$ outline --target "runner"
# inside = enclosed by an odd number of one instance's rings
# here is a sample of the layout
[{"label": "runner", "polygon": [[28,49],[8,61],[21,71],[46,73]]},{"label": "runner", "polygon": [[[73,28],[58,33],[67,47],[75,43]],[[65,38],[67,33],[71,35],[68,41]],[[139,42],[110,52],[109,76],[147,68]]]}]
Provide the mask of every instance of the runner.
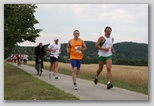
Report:
[{"label": "runner", "polygon": [[28,56],[29,55],[25,54],[23,56],[23,64],[26,65],[28,60]]},{"label": "runner", "polygon": [[95,78],[94,79],[94,83],[97,84],[98,82],[98,77],[101,72],[102,72],[104,64],[106,63],[107,73],[107,89],[109,89],[113,87],[112,83],[111,82],[112,75],[111,71],[112,63],[112,53],[115,53],[115,51],[112,46],[113,46],[113,43],[114,39],[109,35],[111,35],[111,31],[112,31],[111,27],[106,27],[104,31],[105,33],[105,35],[100,37],[99,37],[98,41],[97,41],[95,46],[98,50],[98,62],[99,68],[96,72]]},{"label": "runner", "polygon": [[51,71],[53,67],[54,69],[53,75],[55,76],[55,79],[58,79],[58,58],[61,53],[61,44],[57,42],[60,40],[56,37],[55,39],[54,37],[54,42],[50,43],[50,44],[47,49],[48,50],[45,50],[50,52],[50,67],[49,74],[49,78],[51,78]]},{"label": "runner", "polygon": [[17,58],[17,64],[18,66],[21,65],[21,59],[20,61],[21,57],[21,54],[19,50],[16,56]]},{"label": "runner", "polygon": [[80,70],[82,60],[83,56],[82,51],[87,49],[85,42],[81,39],[79,38],[80,32],[77,30],[76,30],[73,32],[74,38],[68,41],[67,50],[68,53],[70,53],[70,60],[72,68],[72,74],[73,86],[74,84],[73,89],[75,90],[79,89],[77,87],[77,81],[76,79],[78,74]]}]

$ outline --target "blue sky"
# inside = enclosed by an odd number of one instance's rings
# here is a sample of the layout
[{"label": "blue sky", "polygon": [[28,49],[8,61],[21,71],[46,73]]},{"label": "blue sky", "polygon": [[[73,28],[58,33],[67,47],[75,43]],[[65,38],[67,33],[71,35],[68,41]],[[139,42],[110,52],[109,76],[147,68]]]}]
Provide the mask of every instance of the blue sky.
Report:
[{"label": "blue sky", "polygon": [[58,37],[60,43],[67,43],[72,37],[73,39],[73,34],[72,34],[75,29],[78,29],[80,32],[80,38],[81,38],[85,41],[92,41],[96,42],[99,37],[103,35],[104,35],[104,29],[106,26],[110,26],[112,28],[112,32],[111,36],[115,39],[113,43],[129,41],[141,43],[147,43],[148,45],[148,4],[36,4],[38,7],[35,13],[35,17],[39,22],[40,23],[35,25],[35,28],[40,28],[44,30],[40,33],[41,36],[36,39],[36,43],[26,42],[20,44],[18,45],[25,46],[36,46],[40,41],[44,44],[48,44],[52,42],[53,42],[54,37]]}]

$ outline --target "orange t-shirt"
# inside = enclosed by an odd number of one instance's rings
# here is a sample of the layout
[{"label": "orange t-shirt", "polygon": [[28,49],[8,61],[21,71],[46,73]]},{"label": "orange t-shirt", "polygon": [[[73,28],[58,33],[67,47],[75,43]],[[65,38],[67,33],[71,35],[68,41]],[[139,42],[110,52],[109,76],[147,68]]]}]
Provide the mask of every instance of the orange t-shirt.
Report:
[{"label": "orange t-shirt", "polygon": [[78,39],[77,43],[73,38],[71,41],[71,46],[70,55],[70,59],[74,59],[81,60],[83,57],[82,51],[76,49],[80,46],[81,48],[83,44],[83,41],[82,40],[78,38]]}]

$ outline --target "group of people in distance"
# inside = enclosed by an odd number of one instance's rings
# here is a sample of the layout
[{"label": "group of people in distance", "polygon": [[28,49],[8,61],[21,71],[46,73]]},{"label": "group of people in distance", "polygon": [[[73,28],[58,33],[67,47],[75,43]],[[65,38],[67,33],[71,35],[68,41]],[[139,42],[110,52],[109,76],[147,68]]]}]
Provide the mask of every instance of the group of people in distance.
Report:
[{"label": "group of people in distance", "polygon": [[12,54],[8,57],[6,61],[10,62],[11,63],[17,63],[18,66],[22,64],[23,62],[24,65],[27,64],[28,59],[28,55],[26,53],[22,54],[21,55],[20,51],[18,51],[17,54]]},{"label": "group of people in distance", "polygon": [[[97,50],[98,48],[98,63],[99,67],[96,71],[96,73],[94,76],[94,84],[96,84],[97,86],[99,74],[102,72],[104,65],[105,64],[106,64],[107,72],[107,89],[113,88],[113,84],[111,83],[112,75],[111,71],[112,63],[112,54],[116,53],[113,47],[113,41],[114,41],[113,37],[109,36],[111,35],[112,28],[108,26],[107,26],[104,31],[105,32],[104,36],[100,36],[97,41],[95,47]],[[88,50],[87,49],[87,47],[84,41],[80,38],[79,39],[80,34],[79,30],[75,30],[73,33],[74,39],[73,37],[70,41],[69,39],[66,49],[70,56],[70,63],[72,67],[72,73],[73,89],[75,90],[79,89],[77,87],[77,75],[79,74],[82,61],[83,55],[82,51]],[[42,68],[44,67],[43,64],[43,58],[47,52],[45,51],[50,52],[50,65],[49,74],[49,78],[51,78],[51,72],[53,68],[54,70],[53,74],[55,77],[55,79],[58,79],[58,58],[61,53],[61,45],[58,41],[60,40],[57,37],[56,39],[55,37],[54,42],[50,43],[46,50],[44,48],[41,42],[35,49],[34,56],[35,57],[42,56]],[[37,57],[36,59],[35,66],[37,65]]]}]

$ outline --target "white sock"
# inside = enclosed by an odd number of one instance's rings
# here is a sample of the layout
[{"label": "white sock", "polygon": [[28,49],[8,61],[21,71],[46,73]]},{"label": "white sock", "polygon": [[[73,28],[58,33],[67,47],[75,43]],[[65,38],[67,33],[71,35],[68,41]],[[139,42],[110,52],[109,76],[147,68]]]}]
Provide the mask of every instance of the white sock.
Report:
[{"label": "white sock", "polygon": [[58,77],[58,74],[55,74],[55,77]]},{"label": "white sock", "polygon": [[110,82],[107,82],[108,85]]}]

